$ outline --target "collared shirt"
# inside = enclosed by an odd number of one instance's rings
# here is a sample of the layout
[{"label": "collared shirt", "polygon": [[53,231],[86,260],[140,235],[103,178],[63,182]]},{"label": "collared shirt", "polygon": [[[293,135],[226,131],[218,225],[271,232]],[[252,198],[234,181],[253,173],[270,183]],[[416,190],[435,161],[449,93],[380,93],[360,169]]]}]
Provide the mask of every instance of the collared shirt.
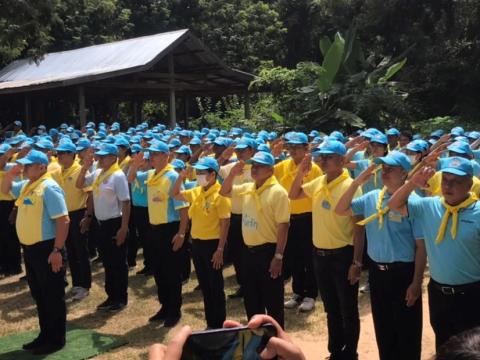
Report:
[{"label": "collared shirt", "polygon": [[454,240],[451,236],[452,216],[450,216],[443,240],[438,244],[434,244],[445,212],[440,197],[415,198],[410,197],[408,201],[408,216],[418,222],[423,232],[430,269],[430,275],[437,282],[448,285],[461,285],[480,281],[480,202],[476,202],[466,208],[459,211],[458,216],[457,234]]},{"label": "collared shirt", "polygon": [[[256,246],[268,243],[277,243],[277,237],[278,225],[282,223],[289,223],[290,219],[290,208],[288,195],[285,189],[281,185],[277,183],[274,176],[271,176],[260,189],[256,189],[255,183],[248,183],[241,185],[234,185],[232,189],[232,196],[239,196],[243,198],[242,209],[242,231],[244,242],[247,246]],[[275,183],[272,184],[273,179]]]},{"label": "collared shirt", "polygon": [[230,199],[219,195],[221,186],[218,182],[205,191],[200,185],[192,189],[180,192],[190,204],[189,213],[192,223],[191,234],[192,238],[202,240],[219,239],[220,235],[220,219],[226,219],[230,218],[231,208],[231,204]]},{"label": "collared shirt", "polygon": [[[99,186],[99,191],[93,191],[94,210],[96,218],[101,221],[117,218],[122,216],[122,202],[130,200],[130,197],[127,178],[121,169],[119,169],[112,174],[104,181]],[[86,177],[85,183],[87,186],[91,186],[95,180],[100,174],[102,170],[98,168],[94,173],[90,174]]]},{"label": "collared shirt", "polygon": [[[21,244],[26,245],[32,245],[45,240],[55,239],[56,233],[56,219],[69,214],[68,212],[63,191],[57,183],[51,178],[47,178],[38,186],[27,194],[22,203],[18,206],[18,210],[16,222],[16,229]],[[12,183],[11,195],[15,198],[19,197],[24,186],[28,184],[27,180]]]},{"label": "collared shirt", "polygon": [[[188,206],[188,203],[176,200],[170,196],[177,178],[179,176],[177,172],[169,167],[162,170],[162,174],[158,183],[154,185],[147,185],[148,212],[150,224],[157,225],[179,221],[180,217],[179,210]],[[155,170],[153,169],[143,173],[137,173],[137,179],[141,182],[145,182],[155,176]],[[180,190],[184,189],[183,184]]]},{"label": "collared shirt", "polygon": [[139,207],[148,207],[148,203],[147,188],[145,181],[139,181],[139,178],[146,178],[146,172],[139,171],[136,179],[131,185],[131,189],[132,205]]},{"label": "collared shirt", "polygon": [[[394,210],[389,210],[383,217],[383,225],[380,229],[378,219],[366,224],[366,231],[368,239],[367,246],[368,255],[376,262],[382,263],[403,262],[413,262],[415,259],[416,239],[423,238],[420,227],[416,224],[415,220],[402,215]],[[377,213],[377,206],[380,190],[374,190],[353,200],[351,206],[354,215],[362,215],[366,218]],[[391,195],[386,192],[382,204],[382,209],[386,207]],[[411,197],[418,197],[412,193]]]},{"label": "collared shirt", "polygon": [[[7,163],[4,168],[5,169],[0,170],[0,186],[3,181],[3,179],[5,175],[11,168],[15,166],[15,164],[13,163]],[[10,194],[4,194],[4,193],[0,191],[0,201],[10,201],[14,200],[13,196],[9,193]]]},{"label": "collared shirt", "polygon": [[[252,164],[245,164],[243,174],[239,175],[234,178],[233,185],[241,185],[247,183],[253,183],[253,180],[251,176],[251,170]],[[243,201],[241,197],[235,196],[232,194],[231,202],[232,214],[242,214],[242,205]],[[226,179],[226,177],[230,174],[231,168],[237,164],[233,162],[228,164],[221,167],[219,171],[219,174],[222,179]]]},{"label": "collared shirt", "polygon": [[[280,184],[286,189],[287,193],[289,192],[294,181],[298,171],[298,167],[295,163],[293,159],[287,159],[275,165],[274,172],[275,175]],[[310,198],[301,198],[303,199],[291,200],[290,203],[291,209],[291,214],[298,214],[307,213],[312,211],[312,203]],[[311,169],[308,173],[303,179],[303,183],[309,182],[322,175],[322,171],[316,164],[312,163]]]},{"label": "collared shirt", "polygon": [[[353,180],[349,177],[330,190],[330,200],[326,199],[324,195],[318,191],[322,188],[325,175],[324,175],[302,186],[304,193],[312,199],[312,212],[313,234],[313,240],[314,246],[320,249],[334,249],[344,247],[348,245],[353,245],[353,219],[349,216],[340,216],[335,214],[334,210],[338,202],[341,197],[349,187]],[[359,188],[354,196],[357,197],[361,195],[361,191]]]},{"label": "collared shirt", "polygon": [[[367,193],[373,190],[378,189],[383,189],[383,182],[381,178],[382,171],[380,167],[374,174],[367,182],[362,185],[362,192]],[[353,161],[357,165],[353,170],[353,177],[356,178],[366,169],[371,165],[371,160],[364,159],[366,160]]]},{"label": "collared shirt", "polygon": [[81,170],[81,166],[77,163],[75,163],[68,169],[62,169],[60,175],[60,179],[57,181],[64,191],[68,210],[70,212],[86,208],[86,204],[88,196],[88,192],[92,189],[89,188],[79,189],[76,186],[76,182],[79,174]]}]

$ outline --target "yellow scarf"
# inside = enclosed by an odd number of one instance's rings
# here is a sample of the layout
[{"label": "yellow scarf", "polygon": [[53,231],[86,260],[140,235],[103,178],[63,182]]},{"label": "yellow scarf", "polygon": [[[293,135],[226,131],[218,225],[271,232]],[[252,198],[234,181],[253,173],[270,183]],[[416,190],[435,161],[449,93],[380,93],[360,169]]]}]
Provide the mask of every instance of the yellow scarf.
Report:
[{"label": "yellow scarf", "polygon": [[357,225],[363,225],[363,226],[373,221],[378,218],[379,226],[378,228],[381,229],[383,226],[383,219],[384,215],[388,213],[390,209],[389,208],[388,206],[382,209],[383,201],[386,191],[386,187],[383,187],[379,194],[378,200],[376,206],[377,213],[374,214],[368,217],[361,221],[357,222]]},{"label": "yellow scarf", "polygon": [[125,172],[126,168],[129,166],[131,159],[131,157],[127,155],[119,164],[120,168]]},{"label": "yellow scarf", "polygon": [[192,216],[193,210],[197,208],[202,210],[202,211],[204,215],[208,215],[209,211],[209,210],[206,206],[206,199],[212,195],[213,195],[213,199],[211,203],[211,207],[214,207],[214,205],[219,195],[218,193],[221,187],[221,185],[217,182],[213,185],[206,191],[202,188],[199,195],[193,202],[190,207],[189,212],[190,217]]},{"label": "yellow scarf", "polygon": [[254,184],[252,184],[253,189],[240,193],[239,196],[252,195],[255,201],[256,207],[259,212],[262,211],[262,207],[260,199],[260,195],[268,188],[274,185],[278,184],[278,182],[275,176],[271,176],[270,178],[265,181],[265,182],[260,188],[256,189]]},{"label": "yellow scarf", "polygon": [[139,192],[142,193],[144,192],[144,188],[142,187],[141,186],[139,181],[137,180],[139,179],[135,179],[135,180],[132,187],[132,191],[137,191],[135,190],[139,189]]},{"label": "yellow scarf", "polygon": [[446,210],[443,217],[435,242],[435,244],[439,244],[443,241],[448,222],[451,214],[452,216],[452,220],[451,233],[452,239],[455,239],[457,234],[458,214],[459,210],[469,207],[472,204],[479,200],[476,195],[470,192],[470,196],[463,202],[456,206],[451,206],[446,203],[443,197],[441,198],[441,202],[443,206],[444,206]]},{"label": "yellow scarf", "polygon": [[92,186],[93,190],[98,197],[99,194],[100,184],[107,180],[112,174],[121,169],[116,161],[108,170],[102,170],[102,171],[97,177],[94,182]]},{"label": "yellow scarf", "polygon": [[51,175],[47,172],[42,176],[38,179],[32,183],[33,182],[28,182],[28,183],[24,185],[19,196],[15,202],[15,206],[19,207],[19,206],[23,204],[24,200],[27,196],[27,195],[35,190],[44,180],[52,178],[51,177]]},{"label": "yellow scarf", "polygon": [[351,178],[347,169],[343,169],[343,170],[342,174],[329,183],[327,181],[327,177],[325,174],[323,178],[321,186],[315,193],[313,197],[322,196],[327,199],[329,203],[333,203],[332,202],[330,191],[332,190],[341,183],[345,180]]},{"label": "yellow scarf", "polygon": [[[374,187],[377,188],[377,174],[380,169],[381,169],[381,165],[378,165],[373,171],[373,177]],[[371,161],[370,159],[369,166],[374,163],[372,159]]]},{"label": "yellow scarf", "polygon": [[59,184],[63,189],[65,186],[65,181],[77,171],[81,168],[81,165],[77,162],[76,161],[67,169],[62,168],[61,175],[61,184]]},{"label": "yellow scarf", "polygon": [[282,184],[287,183],[289,182],[287,181],[291,179],[292,183],[293,182],[296,176],[298,171],[298,167],[293,160],[294,159],[290,159],[287,167],[285,170],[285,172],[280,181]]},{"label": "yellow scarf", "polygon": [[146,185],[149,186],[155,186],[160,184],[161,183],[161,179],[165,173],[169,171],[174,169],[172,165],[171,164],[167,164],[159,173],[155,174],[155,170],[152,172],[149,173],[154,175],[153,176],[149,176],[145,182]]}]

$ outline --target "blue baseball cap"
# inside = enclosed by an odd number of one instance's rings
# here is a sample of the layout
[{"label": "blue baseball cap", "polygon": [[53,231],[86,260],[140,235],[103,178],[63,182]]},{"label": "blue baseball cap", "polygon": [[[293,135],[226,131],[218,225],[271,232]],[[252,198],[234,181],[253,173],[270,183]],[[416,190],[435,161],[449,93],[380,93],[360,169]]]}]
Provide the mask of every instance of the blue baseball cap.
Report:
[{"label": "blue baseball cap", "polygon": [[121,136],[116,136],[114,144],[117,146],[122,146],[128,148],[130,147],[130,143],[129,142],[125,137]]},{"label": "blue baseball cap", "polygon": [[143,149],[141,145],[136,143],[131,146],[131,151],[134,155],[135,154],[142,151]]},{"label": "blue baseball cap", "polygon": [[266,153],[271,153],[271,151],[268,145],[264,144],[260,144],[259,146],[258,144],[257,151],[268,152]]},{"label": "blue baseball cap", "polygon": [[95,152],[95,155],[102,156],[111,155],[118,156],[118,149],[116,145],[108,143],[103,143],[101,146],[99,151]]},{"label": "blue baseball cap", "polygon": [[47,150],[52,150],[54,149],[54,145],[52,141],[48,139],[42,138],[44,139],[41,139],[37,142],[35,143],[35,147],[40,149]]},{"label": "blue baseball cap", "polygon": [[179,132],[179,136],[186,137],[192,137],[193,133],[192,135],[192,131],[186,130],[182,130]]},{"label": "blue baseball cap", "polygon": [[78,140],[76,150],[78,151],[82,151],[91,147],[91,143],[89,139],[83,138],[82,138]]},{"label": "blue baseball cap", "polygon": [[195,164],[193,166],[194,169],[199,170],[212,170],[216,172],[220,171],[219,170],[219,166],[218,161],[211,157],[203,157]]},{"label": "blue baseball cap", "polygon": [[63,123],[60,125],[60,129],[67,129],[68,127],[69,126],[65,123]]},{"label": "blue baseball cap", "polygon": [[475,140],[479,138],[480,138],[480,132],[476,131],[472,131],[468,133],[467,137],[470,139]]},{"label": "blue baseball cap", "polygon": [[399,130],[395,128],[391,128],[387,130],[386,135],[389,136],[400,136],[400,134],[401,134]]},{"label": "blue baseball cap", "polygon": [[294,133],[290,133],[288,137],[286,137],[286,144],[297,145],[303,145],[308,144],[308,136],[305,134],[301,132],[292,132]]},{"label": "blue baseball cap", "polygon": [[254,139],[243,137],[237,141],[235,148],[235,150],[240,150],[248,148],[256,149],[258,145],[257,146],[257,142]]},{"label": "blue baseball cap", "polygon": [[379,144],[387,145],[388,143],[387,136],[382,133],[377,133],[379,134],[375,134],[370,138],[370,142],[381,143]]},{"label": "blue baseball cap", "polygon": [[313,156],[323,155],[330,154],[335,154],[343,156],[347,153],[345,145],[341,142],[336,140],[328,139],[327,139],[319,145],[319,147],[315,149],[312,153]]},{"label": "blue baseball cap", "polygon": [[408,156],[401,152],[397,151],[390,151],[389,154],[383,157],[379,157],[374,160],[375,165],[376,164],[385,164],[391,166],[401,167],[405,170],[408,171],[412,169],[412,165],[408,157]]},{"label": "blue baseball cap", "polygon": [[459,126],[452,128],[450,133],[452,134],[450,135],[457,136],[463,136],[465,132],[463,128]]},{"label": "blue baseball cap", "polygon": [[23,165],[38,164],[43,164],[48,165],[49,162],[46,154],[40,151],[36,150],[31,150],[27,155],[27,156],[16,161],[16,163]]},{"label": "blue baseball cap", "polygon": [[192,154],[192,152],[188,145],[181,145],[175,152],[175,153],[180,154],[185,154],[191,156]]},{"label": "blue baseball cap", "polygon": [[473,167],[471,161],[467,159],[460,157],[450,157],[448,158],[444,158],[439,161],[440,168],[440,172],[444,172],[449,173],[460,176],[473,176]]},{"label": "blue baseball cap", "polygon": [[27,136],[23,135],[18,135],[14,137],[9,140],[9,143],[15,145],[23,142],[27,140]]},{"label": "blue baseball cap", "polygon": [[438,139],[442,136],[444,135],[444,131],[440,129],[433,131],[430,135],[430,137]]},{"label": "blue baseball cap", "polygon": [[16,120],[15,122],[14,120],[14,125],[20,127],[22,126],[22,122],[18,120]]},{"label": "blue baseball cap", "polygon": [[67,152],[76,153],[77,148],[76,147],[71,141],[62,141],[56,149],[57,152]]},{"label": "blue baseball cap", "polygon": [[201,143],[202,143],[200,138],[199,137],[195,137],[188,143],[191,145],[201,145]]},{"label": "blue baseball cap", "polygon": [[179,139],[175,138],[171,140],[169,144],[168,143],[169,148],[173,148],[181,146],[181,141]]},{"label": "blue baseball cap", "polygon": [[468,155],[472,157],[473,156],[473,152],[470,146],[467,142],[461,141],[455,141],[447,147],[447,150],[460,154],[464,154]]},{"label": "blue baseball cap", "polygon": [[221,137],[217,137],[213,142],[213,144],[217,146],[221,146],[228,147],[227,141],[226,140],[228,139]]},{"label": "blue baseball cap", "polygon": [[4,154],[11,149],[11,146],[8,144],[4,143],[0,145],[0,155],[3,155]]},{"label": "blue baseball cap", "polygon": [[179,169],[183,170],[186,169],[186,165],[185,165],[184,161],[183,161],[179,159],[174,159],[171,163],[171,164],[175,169]]},{"label": "blue baseball cap", "polygon": [[252,162],[272,167],[275,165],[275,159],[271,153],[263,151],[260,151],[256,153],[255,154],[251,159]]},{"label": "blue baseball cap", "polygon": [[330,133],[329,138],[339,141],[343,143],[345,143],[347,139],[345,137],[340,131],[334,131]]},{"label": "blue baseball cap", "polygon": [[415,152],[422,152],[428,149],[428,143],[422,140],[414,140],[407,144],[406,149]]},{"label": "blue baseball cap", "polygon": [[156,140],[151,143],[149,148],[147,150],[151,152],[169,153],[170,151],[169,147],[166,143],[162,141]]},{"label": "blue baseball cap", "polygon": [[310,137],[314,138],[319,136],[320,135],[319,131],[315,130],[311,130],[310,134],[309,132],[309,137]]}]

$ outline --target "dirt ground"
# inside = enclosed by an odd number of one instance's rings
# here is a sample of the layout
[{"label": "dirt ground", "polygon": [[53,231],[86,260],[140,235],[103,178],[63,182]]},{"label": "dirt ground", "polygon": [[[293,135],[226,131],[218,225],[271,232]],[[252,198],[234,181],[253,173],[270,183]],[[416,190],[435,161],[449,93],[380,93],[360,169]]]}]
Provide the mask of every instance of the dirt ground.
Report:
[{"label": "dirt ground", "polygon": [[[95,307],[105,299],[103,288],[103,272],[100,265],[94,264],[93,283],[90,296],[80,302],[74,303],[68,300],[68,321],[80,326],[93,329],[101,333],[125,336],[128,341],[127,345],[99,356],[95,359],[146,359],[149,345],[156,342],[166,342],[181,325],[188,324],[194,329],[203,329],[207,326],[204,321],[201,293],[193,290],[197,283],[193,275],[190,282],[183,287],[183,313],[181,323],[169,331],[160,326],[148,323],[148,318],[158,310],[158,303],[156,297],[156,289],[153,278],[135,275],[140,266],[130,272],[129,285],[129,303],[126,309],[116,314],[100,313],[95,311]],[[17,276],[0,280],[0,336],[31,330],[38,328],[35,308],[26,283]],[[323,359],[328,356],[326,332],[326,321],[321,302],[317,301],[315,311],[306,315],[294,310],[286,312],[286,330],[304,351],[308,359]],[[371,360],[378,359],[368,295],[360,294],[361,332],[359,347],[360,359]],[[429,324],[427,298],[424,292],[424,321],[422,359],[431,359],[434,352],[434,336]],[[243,305],[240,299],[227,300],[227,318],[243,322],[246,321]],[[236,287],[232,267],[227,267],[224,272],[226,294],[232,293]],[[290,294],[290,284],[286,285],[286,297]]]}]

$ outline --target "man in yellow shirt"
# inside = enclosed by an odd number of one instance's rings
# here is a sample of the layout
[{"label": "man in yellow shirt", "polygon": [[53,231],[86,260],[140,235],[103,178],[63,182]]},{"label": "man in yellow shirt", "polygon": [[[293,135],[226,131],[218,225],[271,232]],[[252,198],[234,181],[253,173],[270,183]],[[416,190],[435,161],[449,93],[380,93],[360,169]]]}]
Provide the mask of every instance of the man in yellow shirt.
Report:
[{"label": "man in yellow shirt", "polygon": [[181,191],[182,185],[188,174],[184,169],[177,179],[173,191],[173,197],[179,201],[186,201],[190,203],[189,214],[192,224],[191,232],[192,240],[192,256],[199,284],[203,294],[205,314],[208,328],[221,328],[226,318],[226,307],[222,269],[224,253],[230,219],[231,204],[229,199],[219,195],[220,185],[217,180],[217,175],[219,168],[217,160],[208,157],[203,157],[193,166],[197,172],[197,179],[199,186],[189,190]]},{"label": "man in yellow shirt", "polygon": [[[312,250],[313,252],[312,235],[312,203],[310,198],[304,198],[303,199],[291,200],[290,205],[291,214],[287,245],[285,253],[285,261],[292,275],[292,286],[293,294],[291,298],[285,302],[285,308],[290,309],[298,307],[299,311],[304,312],[308,312],[313,310],[316,297],[318,293],[313,269]],[[286,146],[291,157],[276,164],[274,170],[274,174],[281,185],[289,192],[298,171],[298,166],[302,161],[309,150],[308,139],[307,135],[303,133],[297,132],[289,135],[286,139]],[[315,179],[321,175],[321,170],[317,165],[312,163],[310,170],[303,178],[303,184]]]},{"label": "man in yellow shirt", "polygon": [[59,184],[62,188],[64,192],[70,219],[69,233],[66,242],[68,261],[72,278],[72,300],[81,300],[89,295],[89,290],[91,286],[91,272],[87,238],[85,233],[81,234],[81,222],[84,216],[93,216],[86,213],[87,201],[90,188],[80,189],[76,187],[76,182],[82,166],[75,160],[76,154],[76,146],[71,142],[67,140],[60,143],[56,150],[61,170]]},{"label": "man in yellow shirt", "polygon": [[[312,181],[302,185],[303,178],[311,169],[311,158],[308,154],[302,162],[289,194],[292,200],[308,197],[312,199],[314,262],[314,266],[318,287],[327,315],[327,323],[329,336],[328,349],[331,354],[331,358],[352,360],[358,358],[357,350],[360,328],[358,305],[358,282],[360,275],[364,236],[363,228],[356,225],[357,220],[352,217],[347,217],[336,215],[334,210],[340,198],[349,187],[352,181],[347,169],[344,169],[344,157],[346,153],[346,148],[341,142],[328,139],[322,143],[312,155],[321,157],[319,163],[324,175]],[[355,246],[355,255],[353,246],[354,242],[359,242],[359,247]]]},{"label": "man in yellow shirt", "polygon": [[251,173],[254,183],[233,186],[234,178],[242,173],[244,165],[244,161],[239,161],[231,170],[224,182],[220,191],[222,196],[239,196],[243,197],[242,210],[242,232],[245,245],[243,252],[243,267],[244,303],[248,318],[266,312],[279,322],[282,327],[284,326],[284,311],[283,307],[284,295],[284,287],[282,274],[283,256],[287,240],[290,216],[290,206],[286,190],[279,184],[273,173],[275,159],[269,152],[257,152],[252,159],[252,166]]}]

